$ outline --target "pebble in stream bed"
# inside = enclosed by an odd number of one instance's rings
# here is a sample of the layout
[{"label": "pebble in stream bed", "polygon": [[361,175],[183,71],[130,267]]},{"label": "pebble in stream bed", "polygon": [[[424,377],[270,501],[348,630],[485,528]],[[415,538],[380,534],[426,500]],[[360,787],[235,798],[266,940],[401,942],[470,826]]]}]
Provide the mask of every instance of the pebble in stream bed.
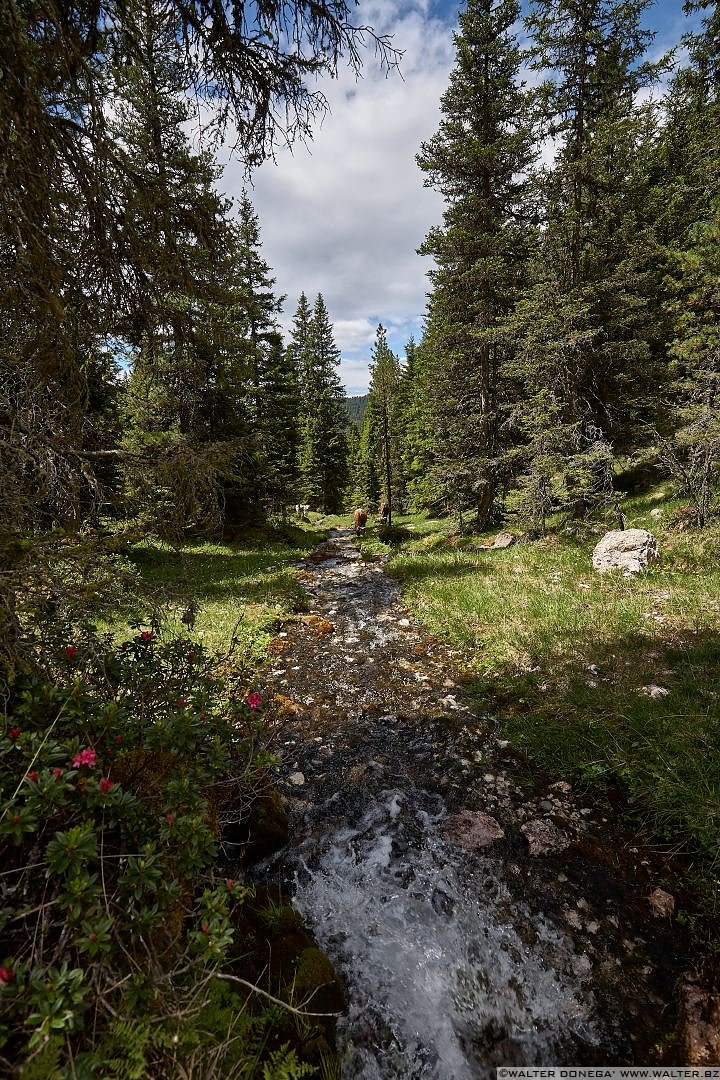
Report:
[{"label": "pebble in stream bed", "polygon": [[[521,1064],[648,1064],[656,1042],[672,1027],[671,988],[680,961],[670,927],[648,934],[647,875],[631,852],[622,859],[594,836],[594,811],[577,805],[568,784],[558,784],[538,793],[523,786],[515,775],[507,744],[496,739],[490,718],[475,715],[463,698],[455,652],[423,637],[402,606],[397,589],[378,564],[362,564],[350,534],[340,532],[326,549],[302,563],[302,578],[313,611],[287,626],[267,688],[295,704],[278,736],[283,790],[291,818],[293,847],[259,871],[292,886],[295,901],[347,983],[351,1007],[341,1026],[345,1078],[435,1078],[441,1080],[485,1077],[494,1066]],[[497,822],[497,834],[487,848],[469,851],[442,823],[463,813]],[[316,615],[332,626],[320,635]]]}]

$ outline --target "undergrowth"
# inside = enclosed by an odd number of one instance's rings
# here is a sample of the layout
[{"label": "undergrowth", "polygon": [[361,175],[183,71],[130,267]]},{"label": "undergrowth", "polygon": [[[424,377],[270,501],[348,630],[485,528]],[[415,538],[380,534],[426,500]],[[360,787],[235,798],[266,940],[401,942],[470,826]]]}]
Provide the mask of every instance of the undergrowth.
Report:
[{"label": "undergrowth", "polygon": [[[248,835],[250,809],[276,762],[269,752],[259,695],[248,690],[250,663],[262,657],[274,620],[299,602],[292,563],[318,541],[315,535],[292,529],[260,533],[232,545],[192,544],[178,552],[146,541],[129,544],[125,536],[47,537],[18,549],[13,571],[15,631],[5,664],[0,722],[0,1075],[28,1080],[168,1080],[188,1076],[292,1080],[317,1073],[304,1058],[304,1000],[294,985],[306,940],[301,940],[282,972],[268,973],[268,936],[253,888],[244,875],[238,839]],[[247,609],[246,635],[233,629]]]}]

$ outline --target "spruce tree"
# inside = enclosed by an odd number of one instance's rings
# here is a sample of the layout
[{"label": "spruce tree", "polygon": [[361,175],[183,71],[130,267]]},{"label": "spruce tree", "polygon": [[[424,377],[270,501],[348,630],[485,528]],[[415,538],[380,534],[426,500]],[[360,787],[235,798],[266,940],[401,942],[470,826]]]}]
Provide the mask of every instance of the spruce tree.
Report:
[{"label": "spruce tree", "polygon": [[398,395],[400,384],[400,367],[398,359],[389,347],[385,328],[380,324],[377,329],[371,357],[369,396],[367,411],[369,415],[368,425],[372,432],[376,476],[379,480],[382,500],[387,502],[389,507],[388,524],[392,525],[392,509],[402,510],[404,502],[404,489],[401,452]]},{"label": "spruce tree", "polygon": [[337,370],[340,359],[340,351],[335,344],[332,325],[322,294],[317,296],[312,315],[308,316],[307,301],[303,293],[296,313],[290,348],[298,358],[300,390],[300,418],[299,483],[302,500],[326,513],[333,513],[342,510],[344,493],[348,481],[346,429],[346,416],[342,403],[344,394]]},{"label": "spruce tree", "polygon": [[381,486],[381,481],[378,473],[376,448],[377,444],[377,417],[369,403],[364,415],[361,429],[353,478],[353,501],[356,507],[362,507],[371,513],[371,508],[378,505]]},{"label": "spruce tree", "polygon": [[274,279],[262,256],[258,219],[246,194],[241,197],[234,219],[231,205],[214,191],[218,171],[209,154],[193,152],[186,135],[187,103],[178,92],[177,51],[165,5],[156,0],[138,0],[132,10],[137,21],[137,34],[145,44],[141,63],[118,72],[117,134],[127,157],[129,171],[144,171],[150,179],[142,192],[127,196],[133,228],[132,260],[144,283],[142,302],[129,309],[118,330],[134,348],[134,364],[127,395],[126,474],[133,502],[154,508],[154,521],[164,530],[214,532],[242,525],[249,518],[275,508],[291,482],[287,472],[287,447],[278,443],[277,408],[294,417],[296,410],[288,399],[294,384],[284,371],[277,317],[281,302],[273,293]]},{"label": "spruce tree", "polygon": [[652,188],[647,159],[657,133],[654,107],[636,105],[636,93],[655,79],[660,68],[643,60],[653,34],[641,28],[641,17],[650,0],[536,0],[527,26],[534,35],[534,66],[551,73],[540,94],[545,131],[559,140],[554,164],[536,176],[545,216],[538,256],[532,266],[535,282],[518,305],[509,329],[519,345],[507,370],[511,387],[509,421],[525,450],[519,455],[523,510],[534,523],[553,508],[566,507],[578,515],[601,503],[613,503],[612,460],[615,449],[633,445],[640,419],[651,416],[662,379],[662,342],[651,297],[657,285],[656,242],[644,208]]},{"label": "spruce tree", "polygon": [[443,117],[437,134],[421,148],[417,163],[427,174],[426,184],[437,188],[447,200],[443,227],[431,230],[420,251],[433,256],[438,267],[429,274],[432,285],[422,355],[422,377],[430,413],[425,420],[434,432],[434,487],[445,491],[457,510],[471,509],[480,528],[490,520],[504,469],[500,377],[504,348],[500,329],[520,286],[531,232],[525,175],[535,155],[533,131],[528,114],[528,99],[518,78],[523,56],[514,33],[520,10],[515,0],[469,0],[455,37],[457,61],[442,101]]}]

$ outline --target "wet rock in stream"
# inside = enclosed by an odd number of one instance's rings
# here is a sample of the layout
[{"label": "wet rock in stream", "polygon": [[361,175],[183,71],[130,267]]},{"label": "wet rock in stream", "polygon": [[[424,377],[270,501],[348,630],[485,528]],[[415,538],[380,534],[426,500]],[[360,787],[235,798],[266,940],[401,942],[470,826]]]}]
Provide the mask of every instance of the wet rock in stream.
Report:
[{"label": "wet rock in stream", "polygon": [[654,918],[647,899],[654,885],[649,867],[621,836],[610,836],[602,812],[578,804],[564,781],[536,791],[519,780],[508,745],[497,739],[491,718],[477,715],[464,699],[455,652],[423,636],[400,602],[398,590],[378,563],[362,563],[349,531],[339,531],[326,547],[302,563],[300,577],[309,597],[307,615],[285,625],[265,691],[276,699],[280,785],[290,820],[291,845],[258,869],[259,878],[284,884],[347,985],[348,1013],[339,1026],[344,1078],[485,1078],[498,1064],[646,1064],[660,1060],[659,1043],[676,1025],[672,987],[686,960],[673,920]]}]

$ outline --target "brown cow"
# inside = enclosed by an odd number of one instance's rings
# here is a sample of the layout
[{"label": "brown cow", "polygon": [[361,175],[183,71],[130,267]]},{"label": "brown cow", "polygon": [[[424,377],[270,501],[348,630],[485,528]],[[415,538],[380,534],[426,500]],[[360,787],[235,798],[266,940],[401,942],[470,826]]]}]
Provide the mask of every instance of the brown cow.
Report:
[{"label": "brown cow", "polygon": [[379,517],[381,521],[386,522],[390,514],[390,506],[388,501],[384,501],[380,504],[379,511]]},{"label": "brown cow", "polygon": [[364,508],[357,508],[354,513],[353,518],[353,524],[355,532],[358,535],[364,534],[367,520],[367,513]]}]

